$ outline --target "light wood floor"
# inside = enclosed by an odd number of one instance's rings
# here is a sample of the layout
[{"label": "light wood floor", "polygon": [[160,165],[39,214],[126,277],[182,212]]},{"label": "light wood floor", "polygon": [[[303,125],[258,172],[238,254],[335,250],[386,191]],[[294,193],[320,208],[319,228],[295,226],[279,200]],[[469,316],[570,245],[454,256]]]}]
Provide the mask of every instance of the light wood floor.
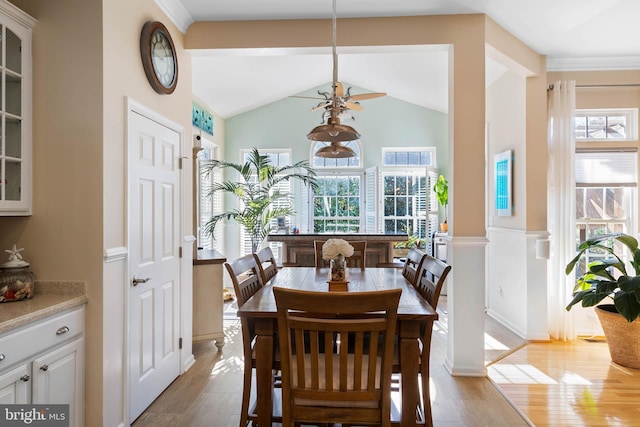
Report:
[{"label": "light wood floor", "polygon": [[569,342],[531,343],[489,367],[489,376],[509,399],[538,427],[554,426],[640,426],[640,370],[627,368],[614,364],[611,360],[606,342],[588,342],[581,339]]},{"label": "light wood floor", "polygon": [[[610,362],[606,343],[589,343],[582,341],[566,343],[526,343],[517,336],[489,319],[485,323],[487,346],[485,356],[490,378],[452,377],[442,364],[446,355],[446,296],[439,305],[440,320],[434,327],[431,357],[433,419],[436,427],[455,427],[582,426],[640,426],[640,371],[622,368]],[[134,422],[133,427],[205,426],[210,427],[238,427],[242,385],[242,339],[234,303],[225,303],[225,322],[226,344],[220,353],[212,342],[194,343],[195,365],[177,380]]]},{"label": "light wood floor", "polygon": [[[205,426],[210,427],[238,427],[242,387],[242,340],[239,322],[235,316],[235,304],[225,303],[225,345],[220,353],[212,342],[194,343],[195,365],[177,380],[134,422],[133,427]],[[446,321],[434,328],[431,358],[433,419],[436,427],[458,427],[462,426],[485,427],[525,427],[529,425],[501,394],[487,378],[452,377],[442,364],[446,355]],[[443,311],[440,317],[447,319]]]}]

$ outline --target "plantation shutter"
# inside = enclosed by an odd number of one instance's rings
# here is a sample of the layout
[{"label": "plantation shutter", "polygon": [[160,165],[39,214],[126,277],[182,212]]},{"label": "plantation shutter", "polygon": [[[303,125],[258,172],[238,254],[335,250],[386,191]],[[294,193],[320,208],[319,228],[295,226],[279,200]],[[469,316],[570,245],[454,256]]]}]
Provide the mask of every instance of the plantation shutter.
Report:
[{"label": "plantation shutter", "polygon": [[364,232],[369,233],[376,233],[380,232],[378,224],[378,209],[377,209],[379,200],[378,191],[378,187],[379,171],[377,167],[372,167],[365,170],[365,186],[364,191],[365,223]]}]

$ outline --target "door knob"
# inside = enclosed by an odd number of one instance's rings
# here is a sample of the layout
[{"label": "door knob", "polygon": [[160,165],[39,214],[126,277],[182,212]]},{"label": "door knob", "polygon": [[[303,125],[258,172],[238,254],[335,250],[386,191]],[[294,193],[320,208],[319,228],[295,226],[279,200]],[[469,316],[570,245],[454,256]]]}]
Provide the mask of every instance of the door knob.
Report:
[{"label": "door knob", "polygon": [[134,276],[132,280],[132,285],[135,286],[136,286],[141,283],[145,283],[152,279],[149,277],[145,278],[137,277],[139,276]]}]

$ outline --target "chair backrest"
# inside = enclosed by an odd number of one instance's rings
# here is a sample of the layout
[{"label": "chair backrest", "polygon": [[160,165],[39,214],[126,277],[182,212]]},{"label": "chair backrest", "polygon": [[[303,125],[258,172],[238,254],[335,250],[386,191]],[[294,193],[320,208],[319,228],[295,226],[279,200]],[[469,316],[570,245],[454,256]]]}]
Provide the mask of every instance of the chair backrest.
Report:
[{"label": "chair backrest", "polygon": [[261,277],[263,284],[266,284],[269,280],[275,276],[278,270],[277,264],[274,256],[272,251],[270,247],[266,247],[253,254],[257,264]]},{"label": "chair backrest", "polygon": [[397,321],[397,311],[401,290],[397,289],[368,292],[315,292],[273,287],[278,313],[278,331],[282,372],[283,414],[283,426],[291,426],[295,423],[336,423],[362,425],[379,424],[383,426],[390,426],[391,386],[391,373],[395,330]]},{"label": "chair backrest", "polygon": [[230,262],[225,262],[224,264],[231,278],[236,296],[238,307],[240,307],[263,286],[263,284],[256,261],[253,254],[249,254]]},{"label": "chair backrest", "polygon": [[405,278],[413,285],[415,286],[418,280],[419,276],[420,269],[426,253],[420,250],[415,248],[411,248],[408,252],[403,268],[402,273]]},{"label": "chair backrest", "polygon": [[[356,268],[365,269],[367,241],[349,241],[348,243],[354,248],[354,252],[352,256],[346,258],[348,268]],[[329,261],[322,258],[322,246],[327,241],[315,240],[314,242],[315,262],[316,268],[327,267],[330,265]]]},{"label": "chair backrest", "polygon": [[419,274],[419,278],[416,284],[414,285],[418,291],[430,304],[435,309],[437,309],[438,300],[443,286],[447,276],[451,270],[451,266],[442,261],[427,254],[424,258]]}]

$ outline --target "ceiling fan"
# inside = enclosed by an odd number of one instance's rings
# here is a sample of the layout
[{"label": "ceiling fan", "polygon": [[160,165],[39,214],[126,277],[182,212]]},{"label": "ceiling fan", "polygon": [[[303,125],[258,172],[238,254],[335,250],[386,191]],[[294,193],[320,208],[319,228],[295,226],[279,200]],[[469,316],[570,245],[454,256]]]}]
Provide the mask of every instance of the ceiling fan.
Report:
[{"label": "ceiling fan", "polygon": [[338,61],[336,49],[336,0],[333,0],[333,41],[332,45],[333,67],[333,80],[331,93],[318,91],[318,94],[324,97],[291,96],[295,98],[312,99],[318,99],[323,101],[309,111],[313,112],[325,108],[333,117],[334,113],[337,115],[347,110],[361,111],[363,108],[358,101],[386,96],[386,93],[372,93],[356,94],[352,95],[350,86],[345,93],[342,83],[338,81]]}]

